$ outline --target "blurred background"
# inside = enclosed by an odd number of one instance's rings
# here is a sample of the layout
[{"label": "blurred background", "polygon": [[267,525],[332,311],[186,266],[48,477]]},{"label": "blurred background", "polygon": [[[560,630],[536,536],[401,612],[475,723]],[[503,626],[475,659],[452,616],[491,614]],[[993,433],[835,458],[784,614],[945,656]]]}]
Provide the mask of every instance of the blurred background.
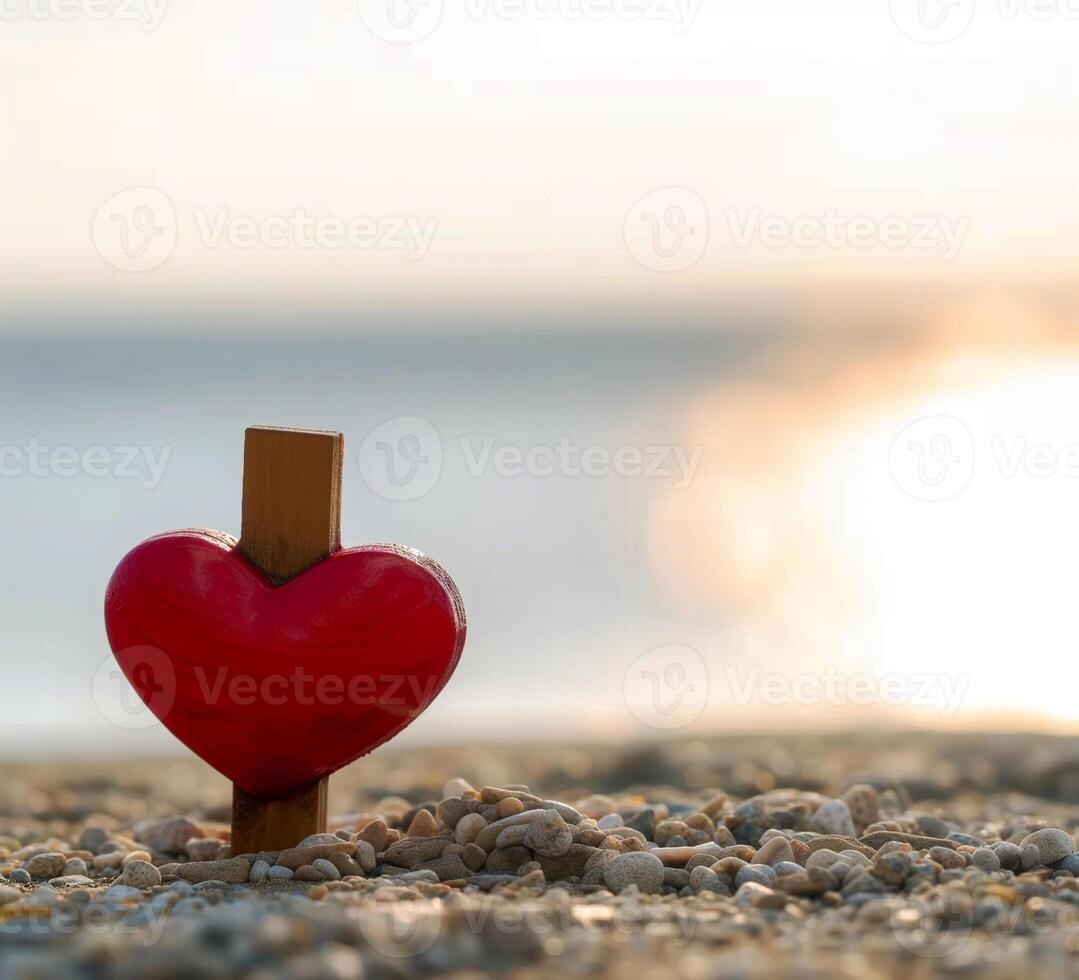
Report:
[{"label": "blurred background", "polygon": [[1073,324],[1079,237],[1079,135],[1074,116],[1079,18],[1068,4],[918,0],[636,0],[330,0],[312,5],[11,0],[0,17],[0,292],[0,692],[0,752],[9,756],[180,752],[179,744],[136,704],[108,654],[100,606],[111,569],[142,538],[173,527],[208,526],[238,534],[243,432],[250,423],[339,429],[345,433],[344,542],[399,541],[432,554],[458,581],[470,618],[465,657],[439,702],[399,739],[406,745],[533,738],[636,740],[712,733],[883,728],[1064,732],[1076,723],[1073,559],[1079,548],[1079,345]]}]

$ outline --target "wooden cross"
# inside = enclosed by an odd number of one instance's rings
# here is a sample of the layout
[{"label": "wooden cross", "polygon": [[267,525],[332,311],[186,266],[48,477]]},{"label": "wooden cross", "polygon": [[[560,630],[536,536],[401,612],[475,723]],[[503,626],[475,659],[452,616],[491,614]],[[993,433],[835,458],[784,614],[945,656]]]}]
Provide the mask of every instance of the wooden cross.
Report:
[{"label": "wooden cross", "polygon": [[[315,563],[340,549],[340,522],[343,434],[336,432],[255,426],[245,430],[241,534],[238,548],[278,584],[294,577]],[[233,785],[231,853],[235,855],[290,848],[309,835],[326,831],[328,776],[303,786],[278,800],[257,800]]]}]

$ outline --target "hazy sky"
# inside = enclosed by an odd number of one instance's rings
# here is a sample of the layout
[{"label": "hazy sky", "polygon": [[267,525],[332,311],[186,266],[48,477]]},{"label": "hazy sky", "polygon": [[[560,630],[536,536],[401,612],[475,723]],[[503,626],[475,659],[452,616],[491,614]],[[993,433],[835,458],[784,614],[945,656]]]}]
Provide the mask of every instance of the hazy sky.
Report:
[{"label": "hazy sky", "polygon": [[[35,17],[26,12],[76,0],[8,0],[1,26],[0,278],[8,303],[30,311],[61,308],[304,303],[310,308],[413,310],[544,308],[698,314],[760,287],[825,288],[884,280],[975,287],[987,279],[1042,285],[1068,279],[1074,271],[1079,153],[1073,95],[1079,88],[1079,9],[1010,0],[829,0],[451,0],[293,3],[134,2],[139,22],[121,18],[119,0],[77,0],[76,13],[103,2],[107,17]],[[125,272],[119,234],[134,251],[147,233],[155,244]],[[302,222],[330,221],[309,244]],[[939,31],[919,29],[918,2]]]}]

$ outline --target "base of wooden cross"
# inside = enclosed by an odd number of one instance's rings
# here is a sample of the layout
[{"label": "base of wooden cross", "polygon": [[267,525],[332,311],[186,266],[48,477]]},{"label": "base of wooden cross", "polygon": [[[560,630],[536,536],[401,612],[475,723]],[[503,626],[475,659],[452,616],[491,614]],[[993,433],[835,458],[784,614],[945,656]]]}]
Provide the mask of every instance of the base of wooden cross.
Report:
[{"label": "base of wooden cross", "polygon": [[297,789],[287,797],[267,802],[254,799],[237,786],[233,786],[231,853],[236,855],[286,849],[294,846],[309,835],[326,831],[328,776]]},{"label": "base of wooden cross", "polygon": [[[342,433],[257,426],[246,429],[245,437],[241,533],[238,548],[277,583],[285,582],[340,548],[340,512],[343,442]],[[328,777],[323,777],[276,800],[256,800],[238,786],[233,786],[231,853],[235,855],[291,848],[310,834],[326,832]]]}]

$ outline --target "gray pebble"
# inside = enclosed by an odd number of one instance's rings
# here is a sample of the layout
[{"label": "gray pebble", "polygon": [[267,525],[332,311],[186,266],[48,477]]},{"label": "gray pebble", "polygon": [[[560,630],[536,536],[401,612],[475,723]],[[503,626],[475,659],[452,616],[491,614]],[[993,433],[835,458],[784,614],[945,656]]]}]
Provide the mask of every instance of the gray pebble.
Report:
[{"label": "gray pebble", "polygon": [[735,880],[736,886],[740,887],[747,883],[754,882],[768,887],[777,877],[775,870],[766,865],[747,865],[738,870]]},{"label": "gray pebble", "polygon": [[805,871],[802,866],[794,862],[786,861],[782,861],[771,866],[773,871],[780,877],[792,874],[799,874]]},{"label": "gray pebble", "polygon": [[24,868],[16,868],[11,873],[9,877],[10,881],[22,884],[30,884],[32,880],[30,875]]},{"label": "gray pebble", "polygon": [[1007,841],[1001,841],[992,845],[991,848],[998,858],[1002,868],[1006,870],[1014,870],[1018,868],[1020,862],[1021,854],[1020,848],[1014,843]]},{"label": "gray pebble", "polygon": [[947,835],[946,839],[962,845],[968,845],[977,848],[985,847],[984,841],[974,836],[958,832],[952,832]]},{"label": "gray pebble", "polygon": [[253,864],[249,876],[249,882],[256,883],[266,880],[270,868],[270,864],[264,860],[256,860]]},{"label": "gray pebble", "polygon": [[293,878],[294,874],[292,870],[280,865],[275,865],[270,867],[267,873],[267,878],[271,880],[279,879],[280,880],[288,880]]},{"label": "gray pebble", "polygon": [[1067,856],[1061,863],[1060,868],[1073,874],[1079,877],[1079,853]]},{"label": "gray pebble", "polygon": [[1021,841],[1020,846],[1024,851],[1027,846],[1036,846],[1039,851],[1041,865],[1050,866],[1076,852],[1076,844],[1072,835],[1063,829],[1055,828],[1043,828],[1027,836]]},{"label": "gray pebble", "polygon": [[317,858],[312,863],[312,867],[322,873],[327,880],[340,880],[342,876],[340,870],[331,862],[325,858]]},{"label": "gray pebble", "polygon": [[814,814],[809,824],[809,829],[821,834],[833,834],[854,837],[856,832],[852,817],[847,803],[840,799],[833,799],[823,804]]},{"label": "gray pebble", "polygon": [[992,873],[1000,870],[1001,866],[1001,862],[999,856],[991,849],[987,847],[979,847],[970,857],[970,861],[972,865],[987,873]]},{"label": "gray pebble", "polygon": [[1041,863],[1041,854],[1037,844],[1032,843],[1021,846],[1020,851],[1020,861],[1019,866],[1021,871],[1027,871],[1039,866]]}]

